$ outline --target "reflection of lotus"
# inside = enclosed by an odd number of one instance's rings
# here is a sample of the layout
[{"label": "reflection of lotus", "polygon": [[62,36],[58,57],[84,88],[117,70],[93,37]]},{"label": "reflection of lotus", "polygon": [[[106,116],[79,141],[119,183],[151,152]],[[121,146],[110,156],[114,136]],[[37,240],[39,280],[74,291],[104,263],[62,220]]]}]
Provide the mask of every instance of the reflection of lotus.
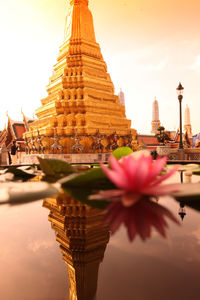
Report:
[{"label": "reflection of lotus", "polygon": [[176,223],[179,224],[171,212],[159,204],[152,201],[148,197],[140,199],[141,200],[129,207],[125,207],[120,200],[115,201],[111,203],[108,207],[108,211],[106,221],[110,226],[111,232],[115,233],[117,229],[119,229],[120,225],[124,224],[127,229],[128,235],[131,242],[137,234],[144,240],[151,237],[151,228],[153,227],[164,237],[166,237],[166,233],[165,231],[168,226],[164,218],[167,217]]},{"label": "reflection of lotus", "polygon": [[157,158],[154,162],[151,156],[144,156],[143,154],[138,158],[132,155],[125,156],[119,162],[115,157],[111,156],[110,161],[111,170],[102,164],[102,168],[107,177],[115,184],[117,188],[112,190],[102,191],[95,195],[91,195],[89,199],[106,199],[112,203],[108,207],[108,213],[106,219],[113,233],[119,228],[122,223],[126,226],[130,240],[133,240],[136,234],[139,234],[143,240],[151,236],[151,226],[155,227],[158,232],[164,237],[166,236],[165,231],[167,224],[164,217],[169,217],[173,222],[179,223],[167,209],[156,203],[151,200],[153,198],[157,199],[159,196],[168,195],[173,192],[179,190],[179,185],[163,185],[162,182],[176,172],[177,168],[172,169],[167,173],[161,175],[161,171],[163,171],[167,158]]}]

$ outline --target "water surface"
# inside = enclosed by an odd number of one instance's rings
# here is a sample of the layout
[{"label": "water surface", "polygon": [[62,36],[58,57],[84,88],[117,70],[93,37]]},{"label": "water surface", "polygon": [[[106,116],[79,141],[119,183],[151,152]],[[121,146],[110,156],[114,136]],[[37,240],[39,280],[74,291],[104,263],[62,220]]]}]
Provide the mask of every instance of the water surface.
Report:
[{"label": "water surface", "polygon": [[[134,242],[130,243],[123,227],[115,235],[111,237],[106,249],[103,261],[100,265],[96,300],[133,300],[149,300],[160,299],[164,300],[183,299],[191,299],[195,300],[200,298],[200,287],[199,283],[200,273],[200,213],[186,207],[186,215],[182,222],[179,215],[179,203],[172,200],[164,199],[159,203],[167,206],[181,221],[181,227],[169,222],[168,239],[163,239],[154,231],[150,240],[143,242],[137,237]],[[34,300],[38,299],[45,300],[63,300],[68,299],[68,283],[66,265],[63,260],[55,235],[48,220],[49,211],[42,207],[42,201],[16,206],[0,206],[0,263],[1,269],[0,292],[0,299],[7,300]],[[200,177],[193,177],[193,181],[198,181]],[[179,177],[172,179],[178,181]]]}]

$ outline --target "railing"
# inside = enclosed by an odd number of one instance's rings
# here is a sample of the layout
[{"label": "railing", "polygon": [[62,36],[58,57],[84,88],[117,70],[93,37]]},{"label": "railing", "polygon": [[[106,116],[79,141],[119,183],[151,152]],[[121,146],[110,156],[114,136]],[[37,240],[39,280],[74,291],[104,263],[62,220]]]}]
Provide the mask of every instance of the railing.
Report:
[{"label": "railing", "polygon": [[196,149],[190,148],[188,149],[184,149],[180,150],[178,149],[174,151],[174,150],[168,154],[168,160],[174,160],[178,161],[178,160],[195,161],[200,161],[200,149]]}]

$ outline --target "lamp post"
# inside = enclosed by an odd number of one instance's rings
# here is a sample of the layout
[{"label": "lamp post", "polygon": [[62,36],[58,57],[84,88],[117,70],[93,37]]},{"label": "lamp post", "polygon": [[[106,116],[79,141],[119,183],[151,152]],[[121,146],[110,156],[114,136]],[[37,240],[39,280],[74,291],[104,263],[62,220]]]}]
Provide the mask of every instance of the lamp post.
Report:
[{"label": "lamp post", "polygon": [[177,90],[178,98],[179,102],[180,116],[180,136],[179,149],[183,149],[182,134],[182,107],[183,91],[184,89],[182,85],[181,84],[180,82],[179,84],[176,90]]}]

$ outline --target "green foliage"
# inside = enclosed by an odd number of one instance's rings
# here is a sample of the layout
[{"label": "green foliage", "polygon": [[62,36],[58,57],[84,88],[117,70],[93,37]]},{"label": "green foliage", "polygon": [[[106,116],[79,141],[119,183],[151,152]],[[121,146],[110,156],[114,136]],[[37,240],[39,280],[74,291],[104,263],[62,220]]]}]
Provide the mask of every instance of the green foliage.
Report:
[{"label": "green foliage", "polygon": [[108,206],[109,202],[105,200],[88,200],[88,197],[92,194],[92,190],[91,187],[77,187],[79,188],[71,187],[65,187],[64,190],[65,191],[70,195],[77,200],[94,208],[100,209],[104,209]]},{"label": "green foliage", "polygon": [[173,193],[173,197],[179,202],[181,202],[190,207],[196,210],[200,211],[200,183],[187,183],[185,184],[180,184],[180,191]]},{"label": "green foliage", "polygon": [[120,159],[124,156],[126,156],[133,153],[133,150],[131,148],[127,147],[120,147],[118,148],[112,152],[112,154],[115,158]]},{"label": "green foliage", "polygon": [[[94,168],[81,173],[76,173],[75,169],[67,163],[63,161],[48,159],[44,159],[38,158],[40,163],[41,168],[46,175],[44,179],[49,182],[53,182],[59,179],[61,180],[57,181],[60,183],[64,191],[65,191],[73,197],[78,200],[93,207],[101,209],[105,208],[109,203],[108,201],[104,200],[88,200],[88,197],[93,194],[97,193],[101,190],[116,189],[116,187],[106,176],[100,167]],[[133,153],[132,149],[128,147],[119,147],[111,154],[118,159]]]},{"label": "green foliage", "polygon": [[16,167],[10,167],[6,172],[6,173],[10,173],[14,174],[14,181],[16,181],[21,180],[25,182],[26,181],[31,179],[35,177],[37,175],[31,174],[30,174],[21,170]]},{"label": "green foliage", "polygon": [[164,144],[167,140],[171,140],[170,139],[168,135],[165,131],[165,128],[162,126],[161,126],[156,130],[160,133],[158,133],[154,136],[157,138],[158,142]]},{"label": "green foliage", "polygon": [[178,170],[181,171],[189,171],[193,172],[193,175],[195,171],[196,172],[200,171],[200,166],[197,164],[189,163],[191,164],[180,165]]},{"label": "green foliage", "polygon": [[54,182],[58,180],[59,179],[76,172],[75,170],[71,165],[64,161],[55,159],[43,159],[39,157],[38,158],[40,165],[41,168],[45,175],[45,176],[44,180],[48,182]]},{"label": "green foliage", "polygon": [[191,172],[195,175],[196,175],[200,176],[200,170],[195,171]]},{"label": "green foliage", "polygon": [[88,200],[88,196],[98,192],[100,190],[104,190],[116,188],[113,183],[109,181],[109,180],[103,172],[101,168],[94,168],[96,169],[91,169],[83,173],[77,174],[72,175],[62,179],[59,182],[64,190],[71,195],[71,196],[80,201],[96,208],[102,209],[106,207],[108,204],[108,202],[104,200]]},{"label": "green foliage", "polygon": [[157,131],[161,132],[165,130],[166,129],[162,126],[159,126],[157,130]]},{"label": "green foliage", "polygon": [[[42,170],[45,174],[45,181],[52,182],[58,181],[61,185],[62,189],[79,201],[98,209],[105,209],[109,203],[109,201],[103,200],[88,200],[89,196],[100,193],[98,191],[105,190],[116,189],[117,187],[109,180],[100,167],[93,168],[83,172],[77,173],[75,168],[63,161],[54,159],[46,159],[38,158]],[[200,183],[180,184],[180,190],[172,194],[172,195],[177,201],[186,205],[196,210],[200,211]],[[26,181],[34,177],[35,175],[15,167],[11,167],[6,172],[14,173],[14,180],[19,180]],[[32,200],[36,199],[40,199],[41,195],[54,194],[60,191],[54,185],[50,185],[44,188],[44,191],[40,190],[36,191],[28,191],[29,194],[33,193]],[[115,150],[112,155],[118,159],[119,159],[134,152],[131,149],[127,147],[122,147]],[[196,175],[200,175],[199,166],[195,164],[191,165],[187,165],[180,167],[180,170],[191,170]],[[25,201],[25,195],[27,195],[27,191],[26,191],[23,198],[21,194],[17,195],[13,194],[11,198],[16,202]]]},{"label": "green foliage", "polygon": [[58,181],[63,184],[64,183],[69,184],[74,186],[79,185],[77,186],[84,185],[87,183],[90,183],[97,180],[103,180],[107,179],[106,175],[104,173],[101,168],[96,168],[88,170],[85,172],[81,173],[72,175],[72,176],[67,177],[60,180]]}]

